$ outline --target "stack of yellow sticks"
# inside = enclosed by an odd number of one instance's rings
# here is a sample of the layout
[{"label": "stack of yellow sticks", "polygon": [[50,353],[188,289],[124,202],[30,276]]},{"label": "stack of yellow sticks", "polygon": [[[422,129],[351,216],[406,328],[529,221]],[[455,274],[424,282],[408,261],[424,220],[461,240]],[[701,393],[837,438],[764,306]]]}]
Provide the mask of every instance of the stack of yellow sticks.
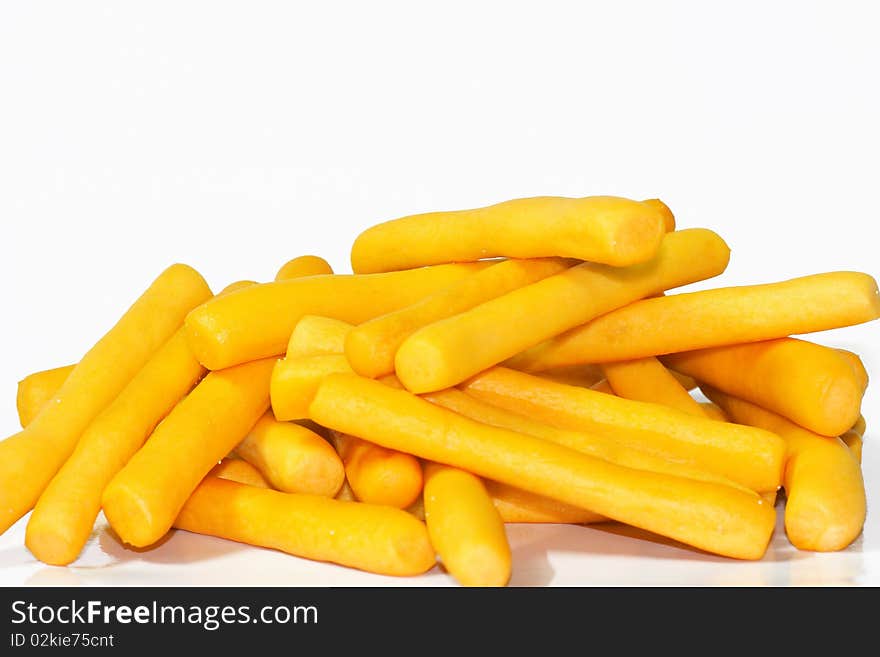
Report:
[{"label": "stack of yellow sticks", "polygon": [[[504,523],[625,523],[700,550],[739,559],[761,559],[774,532],[777,504],[784,504],[785,534],[799,550],[843,550],[860,534],[867,513],[860,458],[865,423],[859,407],[869,379],[858,355],[791,336],[868,322],[880,316],[877,284],[867,273],[833,272],[759,285],[667,294],[669,290],[717,276],[728,266],[729,248],[715,232],[701,228],[677,230],[670,209],[659,200],[540,197],[514,200],[474,210],[420,214],[379,224],[358,235],[351,252],[353,274],[338,275],[318,256],[300,256],[283,265],[273,283],[235,282],[215,296],[195,269],[177,263],[164,271],[77,364],[32,374],[20,382],[17,403],[23,430],[0,443],[0,532],[27,514],[26,546],[42,562],[63,566],[77,560],[101,510],[122,542],[143,549],[177,528],[388,575],[420,575],[438,562],[463,585],[502,586],[511,578],[512,560]],[[710,401],[691,395],[697,387]]]}]

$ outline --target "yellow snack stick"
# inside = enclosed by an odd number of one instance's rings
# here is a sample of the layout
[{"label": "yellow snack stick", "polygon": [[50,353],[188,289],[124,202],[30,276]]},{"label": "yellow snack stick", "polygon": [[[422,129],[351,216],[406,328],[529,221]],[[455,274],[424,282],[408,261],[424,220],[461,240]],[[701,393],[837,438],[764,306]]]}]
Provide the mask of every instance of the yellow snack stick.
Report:
[{"label": "yellow snack stick", "polygon": [[460,469],[429,463],[425,469],[424,503],[426,524],[431,542],[447,571],[462,585],[499,587],[507,584],[511,573],[511,553],[503,522],[481,480],[477,477]]},{"label": "yellow snack stick", "polygon": [[699,417],[706,417],[699,404],[656,357],[648,357],[640,359],[607,363],[602,368],[607,381],[615,394],[623,398],[660,404]]},{"label": "yellow snack stick", "polygon": [[676,221],[674,215],[669,207],[664,202],[659,199],[649,199],[642,201],[642,203],[654,209],[661,217],[664,224],[664,230],[667,232],[671,232],[675,230],[676,226]]},{"label": "yellow snack stick", "polygon": [[258,469],[246,461],[240,458],[227,458],[223,459],[215,466],[210,470],[207,476],[211,476],[261,488],[273,488],[266,479],[265,479]]},{"label": "yellow snack stick", "polygon": [[726,268],[730,250],[718,235],[704,228],[667,233],[656,258],[644,264],[623,268],[585,263],[485,302],[471,309],[423,327],[408,337],[398,349],[395,359],[396,374],[405,387],[415,393],[429,392],[457,385],[469,377],[509,358],[529,347],[600,315],[650,294],[717,275]]},{"label": "yellow snack stick", "polygon": [[391,388],[379,382],[350,374],[331,374],[322,381],[311,407],[312,420],[338,431],[358,435],[383,446],[406,452],[565,502],[718,554],[745,559],[758,559],[764,553],[775,522],[775,514],[756,494],[723,485],[622,467],[535,437],[479,423],[435,405],[408,392]]},{"label": "yellow snack stick", "polygon": [[352,372],[347,358],[343,354],[345,337],[352,328],[352,324],[331,318],[316,316],[305,316],[296,325],[288,343],[286,357],[278,361],[273,371],[270,388],[273,411],[277,420],[299,420],[307,417],[308,406],[321,378],[331,372]]},{"label": "yellow snack stick", "polygon": [[712,402],[700,402],[700,406],[705,416],[712,419],[728,423],[729,419],[722,409]]},{"label": "yellow snack stick", "polygon": [[328,374],[342,372],[353,372],[345,356],[341,354],[322,354],[313,356],[289,357],[277,361],[272,373],[270,388],[271,402],[276,419],[281,420],[297,420],[308,417],[308,407],[322,378]]},{"label": "yellow snack stick", "polygon": [[285,263],[278,271],[274,281],[286,280],[317,275],[328,275],[334,273],[330,265],[323,258],[313,255],[304,255],[292,259]]},{"label": "yellow snack stick", "polygon": [[139,548],[154,543],[166,533],[186,500],[209,470],[238,444],[269,406],[269,380],[274,359],[263,359],[220,371],[210,372],[171,412],[158,426],[144,445],[113,478],[104,491],[102,503],[105,516],[118,535],[126,543]]},{"label": "yellow snack stick", "polygon": [[312,315],[308,315],[301,318],[297,323],[289,339],[286,354],[287,358],[306,356],[336,354],[343,354],[346,336],[351,329],[352,325],[337,319]]},{"label": "yellow snack stick", "polygon": [[436,558],[424,523],[404,511],[382,506],[340,501],[320,496],[286,493],[246,485],[209,476],[194,491],[184,505],[174,523],[177,528],[257,546],[274,549],[304,558],[335,563],[375,573],[398,576],[418,575],[433,567]]},{"label": "yellow snack stick", "polygon": [[873,320],[880,316],[880,300],[875,280],[867,274],[852,272],[834,272],[807,276],[770,284],[719,288],[642,300],[618,309],[534,347],[505,363],[511,367],[531,372],[575,364],[619,361],[725,345],[753,342],[843,327]]},{"label": "yellow snack stick", "polygon": [[352,270],[356,273],[384,272],[440,263],[473,261],[499,256],[515,258],[567,257],[619,266],[631,265],[649,260],[656,252],[664,233],[668,218],[656,205],[617,197],[598,196],[582,198],[540,197],[517,199],[478,209],[413,215],[375,225],[360,234],[353,244],[351,255]]},{"label": "yellow snack stick", "polygon": [[368,321],[352,329],[346,337],[344,350],[353,370],[361,375],[373,378],[394,372],[395,366],[395,354],[405,339],[417,330],[436,321],[450,317],[506,293],[563,271],[575,263],[558,258],[524,260],[505,260],[461,280],[446,288],[411,305]]},{"label": "yellow snack stick", "polygon": [[[387,449],[351,436],[336,435],[331,432],[330,438],[342,457],[347,478],[344,487],[351,491],[351,499],[403,508],[409,507],[422,491],[422,470],[418,460],[410,455]],[[342,336],[352,325],[334,319],[335,325],[325,325],[326,329],[300,331],[298,337],[296,328],[290,342],[297,342],[296,354],[304,354],[298,357],[291,357],[289,349],[288,357],[277,362],[272,374],[270,393],[274,415],[279,420],[307,418],[308,408],[322,378],[331,373],[352,371],[345,356],[341,353],[310,355],[323,346],[331,348],[333,340],[327,336]],[[400,385],[392,375],[388,381],[388,385]]]},{"label": "yellow snack stick", "polygon": [[758,428],[714,421],[707,418],[691,416],[676,410],[655,404],[629,400],[587,389],[552,382],[522,372],[496,367],[470,380],[464,387],[465,392],[490,403],[564,429],[606,436],[626,446],[679,462],[730,479],[756,492],[775,491],[780,484],[785,447],[783,441],[772,433]]},{"label": "yellow snack stick", "polygon": [[36,416],[45,403],[52,398],[73,370],[76,365],[70,365],[33,373],[27,376],[18,383],[16,404],[20,422],[22,428],[26,427]]},{"label": "yellow snack stick", "polygon": [[861,464],[862,460],[862,452],[863,438],[861,434],[854,430],[850,430],[840,436],[840,439],[849,449],[858,463]]},{"label": "yellow snack stick", "polygon": [[[617,442],[600,437],[568,432],[483,402],[451,387],[447,390],[426,394],[423,398],[477,421],[543,438],[622,465],[723,483],[736,486],[734,482],[661,457],[620,446]],[[586,524],[608,521],[604,516],[511,486],[487,480],[485,484],[497,509],[505,523],[545,523]],[[565,372],[561,377],[563,382],[576,381],[570,385],[582,384],[592,378],[589,372],[579,378],[576,373]],[[395,376],[382,378],[383,383],[402,390]],[[716,419],[722,419],[721,411],[714,404],[706,403],[716,410]],[[775,498],[775,492],[761,494],[764,499]],[[608,394],[613,393],[608,386]],[[607,384],[603,378],[600,383]]]},{"label": "yellow snack stick", "polygon": [[863,383],[849,361],[836,350],[806,341],[790,338],[783,338],[768,341],[720,347],[668,355],[663,360],[668,366],[691,376],[708,385],[784,416],[812,431],[827,436],[839,436],[853,426],[859,416],[861,401],[864,391]]},{"label": "yellow snack stick", "polygon": [[605,435],[562,429],[493,405],[453,388],[423,396],[427,400],[478,422],[541,438],[575,450],[625,467],[662,473],[721,484],[751,490],[728,478],[693,465],[683,458],[674,459],[629,446],[612,434]]},{"label": "yellow snack stick", "polygon": [[[616,394],[608,380],[604,375],[604,367],[610,364],[582,364],[580,365],[570,366],[563,368],[559,368],[535,373],[536,375],[554,381],[571,385],[577,385],[577,383],[568,381],[561,377],[548,376],[548,373],[571,370],[578,368],[594,368],[598,375],[595,381],[588,385],[581,386],[610,394]],[[689,391],[697,388],[697,383],[693,378],[672,370],[666,369],[667,373],[672,376],[685,391]],[[619,361],[624,363],[636,361]]]},{"label": "yellow snack stick", "polygon": [[313,494],[331,497],[335,496],[341,487],[345,477],[342,461],[332,446],[317,433],[294,423],[277,421],[270,410],[262,416],[235,449],[235,454],[256,467],[275,488],[284,492]]},{"label": "yellow snack stick", "polygon": [[[684,384],[690,384],[693,379],[669,370],[655,356],[646,358],[606,364],[601,367],[607,378],[601,382],[606,385],[592,388],[603,392],[609,391],[623,398],[656,403],[699,417],[726,422],[727,418],[723,411],[714,403],[699,403],[688,393],[688,389],[679,379],[686,380]],[[770,491],[761,493],[763,499],[771,505],[775,503],[776,491]]]},{"label": "yellow snack stick", "polygon": [[[582,525],[600,522],[605,522],[609,519],[592,512],[514,487],[488,480],[483,482],[503,522],[515,522],[533,524],[556,523]],[[420,520],[425,520],[424,496],[420,495],[406,510]],[[357,499],[346,482],[335,499],[352,501]]]},{"label": "yellow snack stick", "polygon": [[785,441],[787,449],[783,484],[786,492],[785,523],[786,532],[791,543],[800,550],[833,551],[845,549],[861,532],[866,513],[866,502],[863,478],[859,464],[845,444],[837,438],[828,438],[809,431],[778,415],[749,402],[729,395],[704,385],[703,392],[736,421],[759,426],[780,435]]},{"label": "yellow snack stick", "polygon": [[[620,447],[612,441],[591,436],[578,435],[547,425],[490,405],[453,388],[422,396],[427,400],[476,421],[546,439],[591,455],[631,466],[675,470],[680,474],[690,470],[686,467]],[[608,519],[590,511],[579,508],[539,495],[497,482],[485,481],[486,486],[504,522],[535,523],[562,523],[571,524],[600,522]]]},{"label": "yellow snack stick", "polygon": [[869,377],[866,369],[860,357],[856,354],[850,351],[843,349],[835,349],[852,366],[855,374],[863,390],[867,388],[869,380]]},{"label": "yellow snack stick", "polygon": [[292,332],[298,321],[305,315],[327,316],[356,324],[408,305],[484,267],[485,263],[443,265],[407,271],[366,276],[346,275],[313,276],[256,285],[209,301],[191,311],[185,321],[191,346],[197,358],[210,370],[223,369],[234,365],[284,353]]},{"label": "yellow snack stick", "polygon": [[25,429],[0,443],[0,534],[29,510],[75,447],[82,433],[97,415],[112,401],[156,351],[179,327],[186,312],[212,295],[202,276],[190,267],[179,264],[167,268],[134,303],[116,324],[94,345],[73,370],[57,392]]},{"label": "yellow snack stick", "polygon": [[54,565],[67,565],[76,559],[87,541],[101,507],[101,496],[106,486],[141,446],[156,426],[192,388],[205,371],[189,350],[182,328],[150,359],[118,396],[84,431],[73,452],[48,485],[38,500],[28,522],[25,542],[29,550],[41,561]]},{"label": "yellow snack stick", "polygon": [[[17,407],[20,421],[23,428],[29,424],[42,408],[56,393],[73,370],[76,365],[70,365],[33,373],[18,383]],[[223,289],[219,294],[225,294],[257,283],[243,280],[234,282]]]},{"label": "yellow snack stick", "polygon": [[356,499],[362,502],[383,505],[403,509],[411,506],[422,492],[423,486],[423,474],[421,464],[417,458],[409,454],[380,446],[346,433],[334,431],[330,434],[345,467],[345,475]]},{"label": "yellow snack stick", "polygon": [[502,520],[506,523],[541,523],[586,524],[608,521],[603,516],[541,495],[537,495],[509,485],[487,480],[484,483]]},{"label": "yellow snack stick", "polygon": [[[32,553],[43,562],[55,565],[67,565],[76,559],[87,541],[101,506],[101,496],[107,484],[141,446],[156,426],[191,389],[206,371],[190,352],[182,326],[150,359],[121,392],[83,432],[73,452],[48,485],[38,500],[27,524],[25,543]],[[238,282],[224,289],[221,295],[250,283]]]},{"label": "yellow snack stick", "polygon": [[[570,370],[581,367],[585,367],[594,368],[599,374],[595,381],[588,385],[582,387],[601,392],[605,392],[611,395],[616,394],[608,381],[605,377],[602,370],[603,365],[592,365],[585,363],[582,365],[574,365],[567,367],[554,369],[543,372],[534,372],[543,379],[549,379],[558,383],[566,383],[570,385],[579,385],[574,381],[567,381],[563,377],[548,376],[546,374],[561,371]],[[675,371],[666,369],[685,391],[690,391],[697,387],[697,382],[690,377]],[[623,362],[632,362],[630,361],[620,361]],[[617,395],[623,397],[626,395]]]},{"label": "yellow snack stick", "polygon": [[243,289],[258,284],[256,281],[248,280],[238,280],[224,287],[221,291],[217,296],[223,295]]},{"label": "yellow snack stick", "polygon": [[595,365],[584,365],[577,366],[554,369],[539,373],[541,376],[550,380],[571,385],[576,385],[589,388],[605,378],[600,367]]}]

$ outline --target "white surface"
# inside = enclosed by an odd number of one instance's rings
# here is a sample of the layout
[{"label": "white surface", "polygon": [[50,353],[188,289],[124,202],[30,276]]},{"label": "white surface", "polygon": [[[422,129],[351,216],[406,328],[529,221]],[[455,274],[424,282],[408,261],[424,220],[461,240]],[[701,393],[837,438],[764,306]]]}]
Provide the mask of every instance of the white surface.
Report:
[{"label": "white surface", "polygon": [[[532,194],[660,196],[675,210],[681,226],[709,226],[724,235],[734,252],[725,275],[701,286],[771,281],[819,271],[851,269],[877,274],[880,89],[877,84],[876,2],[741,2],[724,7],[700,2],[538,3],[483,2],[411,3],[6,2],[0,5],[0,289],[4,310],[0,327],[0,428],[15,432],[14,384],[31,371],[73,362],[105,331],[157,273],[172,261],[185,261],[203,272],[215,290],[238,278],[270,279],[284,260],[306,252],[322,254],[343,272],[353,236],[370,224],[412,212],[469,207]],[[815,555],[793,552],[778,533],[768,558],[756,564],[737,563],[583,528],[512,527],[516,583],[771,583],[880,583],[880,537],[872,508],[864,538],[843,554]],[[101,534],[76,569],[49,569],[33,563],[21,546],[21,524],[0,539],[0,582],[373,584],[389,580],[202,538],[177,535],[154,553],[129,553]],[[876,373],[880,352],[871,324],[816,337],[824,342],[858,350]],[[869,427],[865,467],[873,502],[880,470]],[[872,387],[865,400],[867,422],[880,421],[877,392]],[[396,584],[449,583],[445,574]]]}]

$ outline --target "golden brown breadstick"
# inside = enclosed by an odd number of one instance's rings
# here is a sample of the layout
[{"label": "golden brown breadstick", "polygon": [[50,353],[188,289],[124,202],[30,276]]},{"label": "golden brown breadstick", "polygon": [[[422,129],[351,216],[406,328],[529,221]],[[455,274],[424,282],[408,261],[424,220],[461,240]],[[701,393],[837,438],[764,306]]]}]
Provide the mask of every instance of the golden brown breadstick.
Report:
[{"label": "golden brown breadstick", "polygon": [[348,434],[337,432],[331,432],[331,438],[344,464],[346,479],[356,499],[363,502],[388,506],[404,509],[412,505],[422,492],[423,486],[423,471],[418,459],[411,455],[383,447]]},{"label": "golden brown breadstick", "polygon": [[129,382],[159,347],[179,328],[185,314],[192,308],[212,295],[202,276],[190,267],[178,264],[167,268],[135,302],[115,325],[87,353],[70,374],[56,394],[25,429],[0,443],[0,534],[32,507],[51,479],[73,450],[83,431]]},{"label": "golden brown breadstick", "polygon": [[668,355],[663,360],[669,367],[694,377],[702,382],[729,394],[752,402],[786,417],[812,431],[827,436],[838,436],[851,428],[859,416],[865,381],[852,366],[849,359],[836,350],[806,341],[789,337],[761,342],[726,346]]},{"label": "golden brown breadstick", "polygon": [[742,486],[728,478],[693,465],[680,457],[675,459],[659,454],[630,446],[611,433],[603,434],[566,430],[493,405],[454,389],[423,395],[425,399],[478,422],[538,437],[619,465],[636,469],[662,473],[737,487]]},{"label": "golden brown breadstick", "polygon": [[270,410],[261,417],[237,446],[234,453],[257,468],[275,488],[284,492],[313,494],[332,497],[339,491],[345,477],[342,461],[331,445],[321,436],[307,428],[294,423],[277,421]]},{"label": "golden brown breadstick", "polygon": [[395,353],[408,336],[424,326],[472,308],[482,303],[534,282],[563,271],[577,262],[557,258],[524,260],[506,260],[493,265],[405,308],[372,319],[352,329],[345,339],[345,353],[353,370],[362,375],[373,378],[391,373],[395,370]]},{"label": "golden brown breadstick", "polygon": [[326,275],[333,274],[333,270],[326,260],[318,256],[312,255],[304,255],[292,259],[285,263],[278,271],[275,278],[276,281],[286,280],[317,275]]},{"label": "golden brown breadstick", "polygon": [[84,431],[74,451],[52,479],[38,500],[28,522],[25,541],[28,548],[37,558],[48,564],[65,565],[75,560],[85,546],[101,507],[102,494],[106,486],[144,442],[156,426],[191,389],[205,371],[188,349],[185,333],[180,328],[151,358],[117,397]]},{"label": "golden brown breadstick", "polygon": [[251,486],[208,476],[189,497],[173,525],[180,529],[274,549],[310,559],[331,562],[381,574],[402,576],[422,574],[435,564],[435,555],[424,523],[404,511],[382,506],[340,501],[320,496],[291,494]]},{"label": "golden brown breadstick", "polygon": [[283,354],[295,325],[304,315],[320,315],[357,323],[408,305],[488,265],[484,263],[446,265],[370,276],[337,275],[315,276],[262,284],[211,300],[194,309],[185,320],[191,347],[199,361],[209,369],[215,370],[266,357]]},{"label": "golden brown breadstick", "polygon": [[346,335],[351,330],[352,325],[337,319],[312,315],[308,315],[303,317],[298,321],[291,334],[286,351],[286,358],[319,355],[343,354]]},{"label": "golden brown breadstick", "polygon": [[269,379],[275,359],[263,359],[208,374],[186,398],[182,400],[156,429],[145,444],[118,473],[104,490],[102,502],[104,513],[112,527],[124,542],[140,548],[154,543],[168,531],[186,500],[209,470],[238,444],[269,406]]},{"label": "golden brown breadstick", "polygon": [[[122,391],[83,432],[73,452],[53,478],[38,500],[27,524],[26,545],[35,556],[46,563],[63,566],[76,559],[88,539],[101,506],[102,493],[109,482],[141,446],[156,426],[191,389],[206,372],[189,350],[182,326],[147,362]],[[220,295],[254,283],[240,281],[225,288]]]},{"label": "golden brown breadstick", "polygon": [[862,388],[867,388],[869,377],[866,369],[860,357],[853,352],[843,349],[837,348],[836,351],[847,360],[853,368],[856,375],[861,384]]},{"label": "golden brown breadstick", "polygon": [[702,386],[704,393],[735,420],[762,427],[781,436],[787,444],[786,465],[783,485],[786,491],[785,525],[787,535],[794,546],[800,549],[820,551],[834,551],[844,549],[860,534],[865,520],[866,506],[864,484],[858,463],[848,448],[837,438],[828,438],[809,431],[776,414],[707,386]]},{"label": "golden brown breadstick", "polygon": [[598,196],[583,198],[541,197],[517,199],[474,210],[429,213],[405,217],[373,226],[359,235],[352,248],[351,257],[353,272],[370,273],[398,270],[439,263],[472,261],[499,256],[515,258],[533,258],[560,256],[618,266],[631,265],[649,260],[655,254],[672,216],[666,206],[658,201],[645,203],[617,197]]},{"label": "golden brown breadstick", "polygon": [[483,484],[479,478],[461,469],[430,463],[426,465],[424,499],[426,524],[431,542],[448,572],[464,586],[504,586],[511,576],[511,553],[502,520]]},{"label": "golden brown breadstick", "polygon": [[[703,228],[670,232],[664,238],[657,256],[649,262],[634,267],[620,268],[584,263],[486,302],[459,314],[423,327],[408,337],[398,349],[395,359],[396,375],[411,392],[424,393],[451,387],[529,347],[602,314],[650,294],[714,276],[725,270],[730,250],[718,235]],[[692,257],[695,252],[702,254],[699,258]]]},{"label": "golden brown breadstick", "polygon": [[509,360],[505,365],[531,372],[575,364],[607,362],[674,353],[711,347],[759,341],[847,326],[877,319],[880,314],[880,302],[876,281],[867,274],[852,272],[834,272],[802,277],[771,284],[720,288],[642,300],[608,313],[584,325],[549,340]]},{"label": "golden brown breadstick", "polygon": [[467,393],[495,405],[558,427],[592,435],[606,436],[624,445],[727,478],[757,492],[775,491],[780,485],[785,446],[781,439],[768,431],[689,415],[655,404],[628,400],[587,389],[557,383],[497,366],[469,380],[463,388]]},{"label": "golden brown breadstick", "polygon": [[276,420],[299,420],[307,417],[309,405],[322,378],[330,373],[341,372],[353,372],[345,356],[341,354],[322,354],[307,356],[291,356],[278,360],[273,370],[270,385],[271,404]]},{"label": "golden brown breadstick", "polygon": [[[298,323],[291,337],[286,358],[277,362],[272,374],[270,393],[273,411],[276,418],[282,420],[305,418],[320,381],[329,373],[352,371],[345,356],[341,353],[345,336],[353,326],[342,321],[306,317]],[[423,483],[421,464],[413,456],[384,448],[356,437],[330,432],[329,437],[342,458],[347,482],[345,486],[351,494],[351,499],[403,508],[410,507],[421,494]],[[394,377],[389,377],[389,384],[399,384]],[[331,353],[336,348],[340,353]]]},{"label": "golden brown breadstick", "polygon": [[361,436],[376,443],[466,470],[478,475],[542,494],[719,554],[746,559],[758,559],[764,553],[775,522],[775,514],[757,494],[724,485],[621,467],[535,437],[474,422],[414,395],[353,374],[331,374],[323,380],[309,411],[313,420],[335,430]]},{"label": "golden brown breadstick", "polygon": [[76,366],[70,365],[33,373],[27,376],[18,383],[16,403],[20,423],[22,428],[26,427],[36,416],[45,403],[52,398]]},{"label": "golden brown breadstick", "polygon": [[657,403],[693,415],[701,417],[705,415],[699,404],[678,381],[672,373],[655,357],[648,357],[641,359],[606,363],[602,368],[609,385],[616,395],[628,399]]}]

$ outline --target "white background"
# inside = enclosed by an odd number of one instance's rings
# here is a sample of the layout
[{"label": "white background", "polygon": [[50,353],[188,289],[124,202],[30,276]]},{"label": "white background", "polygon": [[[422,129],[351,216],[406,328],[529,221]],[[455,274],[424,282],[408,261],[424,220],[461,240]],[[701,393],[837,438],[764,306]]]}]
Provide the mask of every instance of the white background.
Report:
[{"label": "white background", "polygon": [[[284,261],[303,252],[324,255],[338,271],[348,271],[348,248],[358,232],[373,223],[413,212],[472,207],[521,196],[610,194],[666,200],[683,226],[710,226],[727,239],[734,253],[721,285],[761,282],[844,268],[877,274],[878,182],[880,178],[880,47],[876,3],[866,2],[543,2],[151,2],[3,2],[0,15],[0,435],[16,431],[15,382],[32,371],[74,362],[115,320],[159,271],[178,260],[200,269],[214,289],[241,278],[269,280]],[[845,554],[820,556],[792,553],[779,534],[765,563],[740,564],[582,528],[516,528],[514,583],[880,583],[880,520],[871,515],[865,536]],[[20,546],[21,525],[0,539],[0,583],[31,581],[106,583],[188,581],[207,583],[377,583],[379,578],[196,537],[178,535],[152,555],[132,553],[98,536],[82,562],[104,568],[41,569]],[[824,342],[859,350],[872,373],[880,362],[874,324],[816,337]],[[877,392],[868,390],[865,474],[876,497],[880,472],[871,421],[880,416]],[[449,583],[437,572],[414,583]],[[260,564],[272,566],[273,577],[263,577]]]}]

